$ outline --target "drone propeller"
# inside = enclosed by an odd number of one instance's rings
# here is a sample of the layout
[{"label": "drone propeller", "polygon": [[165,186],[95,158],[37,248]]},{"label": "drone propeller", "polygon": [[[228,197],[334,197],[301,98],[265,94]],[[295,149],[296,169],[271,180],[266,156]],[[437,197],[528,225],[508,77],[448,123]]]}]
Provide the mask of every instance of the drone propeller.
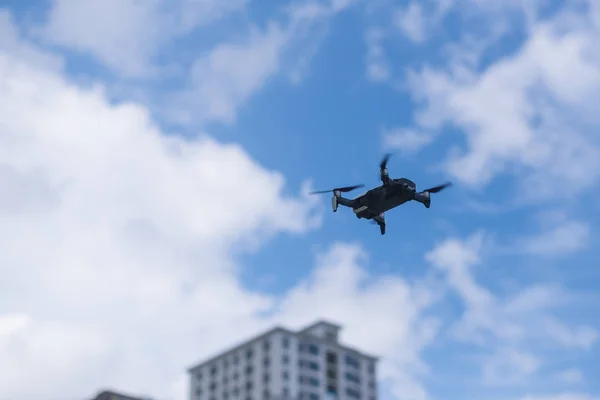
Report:
[{"label": "drone propeller", "polygon": [[384,183],[385,184],[387,184],[389,180],[389,177],[387,168],[387,164],[392,154],[390,153],[386,153],[388,154],[385,154],[381,162],[380,163],[380,177]]},{"label": "drone propeller", "polygon": [[387,164],[392,154],[393,153],[389,153],[385,154],[381,162],[380,163],[380,169],[383,170],[387,168]]},{"label": "drone propeller", "polygon": [[337,188],[331,190],[315,191],[308,193],[311,194],[320,194],[332,192],[349,192],[358,188],[364,187],[366,185],[361,184],[359,185],[350,186]]},{"label": "drone propeller", "polygon": [[452,183],[450,182],[446,182],[446,183],[430,188],[423,191],[423,192],[436,193],[437,193],[448,187],[452,187]]}]

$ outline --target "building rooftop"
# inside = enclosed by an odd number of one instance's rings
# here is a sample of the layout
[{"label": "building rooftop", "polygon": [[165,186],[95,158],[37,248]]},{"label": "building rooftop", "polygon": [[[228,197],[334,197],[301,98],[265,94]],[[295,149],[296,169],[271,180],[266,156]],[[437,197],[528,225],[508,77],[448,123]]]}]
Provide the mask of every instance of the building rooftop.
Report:
[{"label": "building rooftop", "polygon": [[325,326],[326,327],[335,329],[337,331],[341,330],[342,328],[341,326],[324,320],[320,320],[306,327],[300,331],[298,332],[301,333],[308,332],[308,331],[321,326]]},{"label": "building rooftop", "polygon": [[136,397],[117,392],[110,390],[104,390],[98,394],[91,400],[152,400],[147,397]]},{"label": "building rooftop", "polygon": [[357,350],[352,347],[337,343],[333,343],[327,339],[311,335],[307,332],[322,325],[330,328],[334,328],[337,331],[342,330],[341,326],[324,320],[320,320],[298,331],[293,331],[289,329],[277,326],[265,332],[236,345],[228,350],[223,351],[220,353],[187,369],[189,374],[204,366],[220,358],[224,357],[250,345],[260,341],[274,333],[279,332],[292,335],[299,335],[317,342],[325,344],[338,346],[350,351],[360,356],[368,358],[374,361],[378,361],[379,357],[367,354]]}]

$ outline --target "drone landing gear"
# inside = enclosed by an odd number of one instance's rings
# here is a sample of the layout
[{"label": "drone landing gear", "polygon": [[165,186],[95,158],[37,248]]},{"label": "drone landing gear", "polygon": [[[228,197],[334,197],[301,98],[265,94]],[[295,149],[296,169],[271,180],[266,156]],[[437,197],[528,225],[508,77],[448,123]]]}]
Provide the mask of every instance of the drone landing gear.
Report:
[{"label": "drone landing gear", "polygon": [[380,215],[373,218],[374,221],[379,225],[380,229],[381,235],[385,235],[386,229],[386,224],[385,220],[384,213],[381,213]]}]

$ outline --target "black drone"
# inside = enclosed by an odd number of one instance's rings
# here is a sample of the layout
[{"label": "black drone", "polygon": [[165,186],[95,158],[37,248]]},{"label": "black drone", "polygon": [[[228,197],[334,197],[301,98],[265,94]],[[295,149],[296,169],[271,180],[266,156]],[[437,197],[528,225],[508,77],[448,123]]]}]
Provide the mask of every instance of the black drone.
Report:
[{"label": "black drone", "polygon": [[336,212],[339,204],[352,208],[357,218],[372,220],[380,226],[381,235],[385,235],[386,225],[384,214],[385,212],[405,203],[412,200],[422,203],[426,208],[430,208],[431,201],[430,196],[431,193],[437,193],[453,184],[449,182],[418,192],[417,192],[415,183],[406,178],[393,179],[388,176],[387,163],[391,154],[386,154],[380,164],[380,176],[383,184],[370,190],[354,199],[343,198],[340,193],[349,192],[365,185],[359,185],[337,188],[330,190],[311,192],[311,194],[316,194],[333,192],[332,203],[333,212]]}]

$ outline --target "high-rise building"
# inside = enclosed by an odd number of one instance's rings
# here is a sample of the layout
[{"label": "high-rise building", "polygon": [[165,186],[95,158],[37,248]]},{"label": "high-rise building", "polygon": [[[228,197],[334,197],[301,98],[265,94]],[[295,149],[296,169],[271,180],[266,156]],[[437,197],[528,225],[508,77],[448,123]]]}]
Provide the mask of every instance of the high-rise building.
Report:
[{"label": "high-rise building", "polygon": [[324,321],[319,321],[297,332],[280,327],[276,327],[262,334],[189,369],[190,379],[190,400],[276,400],[283,399],[306,400],[339,400],[346,399],[377,400],[376,371],[377,357],[368,355],[356,349],[342,345],[338,340],[340,326]]}]

